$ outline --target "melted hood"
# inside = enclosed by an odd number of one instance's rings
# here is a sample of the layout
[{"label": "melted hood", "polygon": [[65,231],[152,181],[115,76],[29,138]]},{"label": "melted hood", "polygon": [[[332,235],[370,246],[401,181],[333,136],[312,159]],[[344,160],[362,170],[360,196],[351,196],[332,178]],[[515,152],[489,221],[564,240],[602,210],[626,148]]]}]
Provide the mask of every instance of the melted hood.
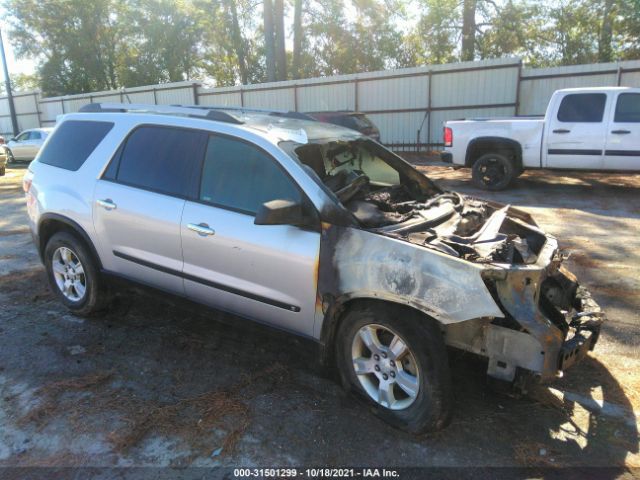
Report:
[{"label": "melted hood", "polygon": [[473,262],[484,263],[528,264],[535,263],[547,236],[537,226],[529,215],[510,206],[473,198],[453,192],[438,193],[423,201],[416,200],[400,185],[375,190],[346,202],[345,206],[365,229],[413,243]]}]

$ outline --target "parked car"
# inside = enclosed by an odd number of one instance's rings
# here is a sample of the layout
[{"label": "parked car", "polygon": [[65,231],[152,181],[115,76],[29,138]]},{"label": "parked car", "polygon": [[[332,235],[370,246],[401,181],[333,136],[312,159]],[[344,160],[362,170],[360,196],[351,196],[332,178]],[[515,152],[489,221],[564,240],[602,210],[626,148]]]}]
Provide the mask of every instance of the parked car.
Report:
[{"label": "parked car", "polygon": [[373,406],[377,415],[394,425],[416,433],[442,428],[449,420],[453,403],[446,345],[488,358],[488,376],[521,385],[530,380],[549,381],[583,357],[595,345],[604,316],[585,288],[562,266],[563,256],[554,237],[544,234],[529,215],[518,209],[445,191],[393,152],[354,130],[290,117],[198,107],[91,104],[81,113],[64,115],[40,155],[29,167],[23,181],[32,234],[54,292],[65,306],[77,315],[91,315],[109,306],[107,283],[112,277],[139,283],[316,340],[323,365],[335,365],[344,386]]},{"label": "parked car", "polygon": [[14,138],[10,139],[6,144],[0,146],[9,163],[16,161],[30,161],[35,158],[47,137],[53,128],[37,128],[23,131]]},{"label": "parked car", "polygon": [[380,133],[378,128],[364,113],[349,111],[336,111],[332,112],[310,112],[306,114],[319,121],[334,124],[355,130],[377,141],[380,141]]},{"label": "parked car", "polygon": [[544,118],[530,118],[524,117],[446,121],[444,128],[445,151],[441,160],[451,163],[456,167],[468,167],[472,169],[472,179],[477,186],[490,190],[504,189],[526,169],[564,169],[579,170],[640,171],[640,89],[619,87],[565,89],[556,91],[549,102]]}]

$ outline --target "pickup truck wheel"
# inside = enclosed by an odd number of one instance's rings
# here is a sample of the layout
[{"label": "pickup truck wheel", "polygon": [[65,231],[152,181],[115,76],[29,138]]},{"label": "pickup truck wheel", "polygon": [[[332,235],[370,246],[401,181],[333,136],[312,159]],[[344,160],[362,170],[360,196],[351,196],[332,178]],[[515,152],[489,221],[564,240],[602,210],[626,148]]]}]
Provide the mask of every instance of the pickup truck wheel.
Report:
[{"label": "pickup truck wheel", "polygon": [[479,157],[472,166],[472,179],[475,185],[480,188],[492,191],[504,190],[516,178],[514,164],[505,155],[497,153],[488,153]]},{"label": "pickup truck wheel", "polygon": [[52,289],[66,307],[74,313],[78,315],[88,316],[102,311],[108,302],[108,292],[103,280],[100,275],[95,261],[82,242],[70,233],[60,232],[52,236],[45,247],[44,260],[49,282]]},{"label": "pickup truck wheel", "polygon": [[394,426],[415,434],[438,430],[446,426],[450,419],[452,403],[451,386],[447,354],[441,333],[435,321],[416,312],[379,304],[363,304],[348,311],[340,325],[336,344],[337,363],[343,387],[357,395],[373,408],[373,413]]}]

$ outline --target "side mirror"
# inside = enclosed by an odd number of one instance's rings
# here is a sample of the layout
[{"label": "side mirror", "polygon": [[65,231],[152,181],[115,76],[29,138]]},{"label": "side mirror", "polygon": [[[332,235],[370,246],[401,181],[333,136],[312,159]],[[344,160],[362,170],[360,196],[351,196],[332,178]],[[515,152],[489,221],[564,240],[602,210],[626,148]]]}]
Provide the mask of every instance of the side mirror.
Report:
[{"label": "side mirror", "polygon": [[290,200],[272,200],[263,204],[258,211],[253,224],[260,225],[301,225],[305,223],[305,216],[303,210],[302,205]]}]

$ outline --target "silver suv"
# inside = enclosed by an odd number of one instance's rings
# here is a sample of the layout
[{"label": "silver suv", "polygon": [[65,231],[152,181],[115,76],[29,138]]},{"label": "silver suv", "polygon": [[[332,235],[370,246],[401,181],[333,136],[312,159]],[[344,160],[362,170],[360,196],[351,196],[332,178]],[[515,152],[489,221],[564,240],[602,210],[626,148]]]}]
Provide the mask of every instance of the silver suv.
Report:
[{"label": "silver suv", "polygon": [[322,363],[336,366],[344,386],[374,406],[379,417],[414,433],[442,428],[451,416],[452,400],[446,345],[488,358],[488,376],[523,386],[532,380],[551,380],[594,347],[604,316],[589,295],[561,265],[563,258],[553,237],[542,232],[528,214],[514,208],[445,191],[392,152],[358,132],[332,125],[302,120],[294,113],[199,107],[92,104],[79,113],[63,116],[23,181],[32,231],[52,288],[68,309],[82,316],[104,310],[109,304],[108,278],[116,276],[317,340]]}]

